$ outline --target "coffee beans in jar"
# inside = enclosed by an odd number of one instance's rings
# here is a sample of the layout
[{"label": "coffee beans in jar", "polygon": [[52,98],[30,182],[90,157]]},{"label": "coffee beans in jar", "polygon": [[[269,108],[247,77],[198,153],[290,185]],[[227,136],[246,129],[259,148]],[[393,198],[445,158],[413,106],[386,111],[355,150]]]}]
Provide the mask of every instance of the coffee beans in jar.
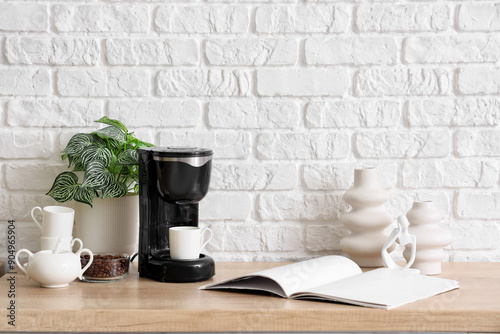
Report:
[{"label": "coffee beans in jar", "polygon": [[[128,275],[130,258],[127,254],[117,255],[110,255],[94,254],[91,266],[84,272],[83,277],[84,281],[112,281],[121,279]],[[83,255],[81,258],[82,269],[87,264],[90,259],[90,255]]]}]

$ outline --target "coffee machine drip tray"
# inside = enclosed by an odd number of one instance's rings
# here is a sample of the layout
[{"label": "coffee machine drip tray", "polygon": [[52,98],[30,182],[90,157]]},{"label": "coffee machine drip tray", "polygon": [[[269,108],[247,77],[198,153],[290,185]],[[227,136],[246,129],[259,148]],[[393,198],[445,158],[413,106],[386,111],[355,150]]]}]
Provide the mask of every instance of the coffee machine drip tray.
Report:
[{"label": "coffee machine drip tray", "polygon": [[194,260],[173,260],[163,254],[161,258],[152,257],[146,261],[143,262],[146,268],[140,272],[140,276],[150,278],[161,282],[182,283],[199,282],[207,280],[215,275],[215,263],[212,257],[201,253],[199,258]]}]

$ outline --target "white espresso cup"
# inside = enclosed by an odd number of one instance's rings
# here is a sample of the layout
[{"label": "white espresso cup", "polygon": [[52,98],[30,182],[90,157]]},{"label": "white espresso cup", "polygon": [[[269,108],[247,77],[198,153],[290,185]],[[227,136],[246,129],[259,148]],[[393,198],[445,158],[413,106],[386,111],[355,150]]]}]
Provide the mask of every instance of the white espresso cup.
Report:
[{"label": "white espresso cup", "polygon": [[[171,227],[169,230],[170,255],[173,260],[194,260],[199,258],[201,250],[208,244],[212,237],[212,231],[208,228],[202,229],[196,226],[179,226],[175,227]],[[202,244],[202,240],[208,231],[208,238]]]},{"label": "white espresso cup", "polygon": [[55,250],[57,245],[58,240],[61,239],[61,244],[59,249],[61,252],[66,251],[73,252],[73,247],[75,243],[79,243],[79,248],[75,251],[77,252],[83,248],[83,244],[81,240],[77,238],[73,238],[70,234],[70,236],[61,236],[60,238],[54,237],[40,237],[41,245],[41,250]]},{"label": "white espresso cup", "polygon": [[[71,208],[60,206],[48,206],[43,208],[36,206],[31,211],[31,215],[34,221],[37,225],[41,231],[42,237],[53,237],[58,238],[61,236],[71,236],[73,229],[74,215],[75,211]],[[35,211],[40,211],[43,217],[42,224],[37,220],[34,215]]]}]

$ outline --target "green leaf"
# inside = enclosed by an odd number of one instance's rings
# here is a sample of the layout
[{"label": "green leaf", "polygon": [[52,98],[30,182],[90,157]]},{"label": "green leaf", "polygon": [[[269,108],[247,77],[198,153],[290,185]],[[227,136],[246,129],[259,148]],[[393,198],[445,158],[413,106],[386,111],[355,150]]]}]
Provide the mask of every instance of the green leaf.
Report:
[{"label": "green leaf", "polygon": [[118,141],[122,143],[125,143],[127,138],[126,133],[121,129],[115,126],[111,126],[100,129],[92,133],[104,139],[113,139]]},{"label": "green leaf", "polygon": [[137,193],[139,193],[139,184],[135,184],[134,188],[134,192]]},{"label": "green leaf", "polygon": [[92,134],[93,138],[93,144],[94,144],[101,147],[108,147],[107,139],[104,139],[95,134]]},{"label": "green leaf", "polygon": [[85,166],[82,162],[81,156],[80,155],[78,156],[68,156],[69,163],[68,168],[73,166],[75,170],[73,171],[83,171],[85,170]]},{"label": "green leaf", "polygon": [[118,154],[123,151],[124,147],[125,144],[116,140],[110,138],[108,140],[109,145],[107,146],[113,150],[115,154]]},{"label": "green leaf", "polygon": [[142,141],[130,135],[128,135],[127,138],[127,142],[132,145],[137,149],[137,148],[148,147],[154,147],[155,145]]},{"label": "green leaf", "polygon": [[111,125],[117,127],[121,129],[126,133],[128,133],[128,129],[124,126],[125,125],[118,120],[112,119],[111,119],[105,116],[100,119],[95,121],[96,122]]},{"label": "green leaf", "polygon": [[80,187],[77,191],[74,197],[74,200],[83,203],[90,205],[92,208],[93,204],[93,199],[95,196],[96,192],[93,188],[87,187]]},{"label": "green leaf", "polygon": [[89,163],[86,168],[83,181],[82,183],[82,187],[93,187],[99,189],[103,189],[110,185],[114,181],[114,177],[112,173],[107,170],[103,162],[99,160],[94,160]]},{"label": "green leaf", "polygon": [[120,182],[113,182],[113,183],[104,189],[103,188],[102,198],[115,197],[122,197],[126,195],[127,193],[127,187],[124,183]]},{"label": "green leaf", "polygon": [[117,176],[123,174],[123,172],[122,172],[125,166],[119,165],[116,164],[114,160],[107,168],[107,170],[111,172],[113,175]]},{"label": "green leaf", "polygon": [[139,155],[136,150],[128,149],[118,155],[116,163],[118,165],[138,165],[139,161]]},{"label": "green leaf", "polygon": [[79,155],[85,148],[93,143],[93,136],[89,134],[79,133],[75,135],[69,140],[69,141],[66,147],[66,148],[61,152],[70,156],[72,156]]},{"label": "green leaf", "polygon": [[85,148],[81,154],[81,161],[84,166],[90,162],[94,160],[101,160],[106,168],[110,164],[113,158],[113,152],[106,147],[102,147],[97,145],[92,145]]},{"label": "green leaf", "polygon": [[75,172],[80,171],[85,171],[85,167],[82,162],[80,156],[68,156],[69,161],[69,165],[68,167],[74,166],[73,170],[71,171]]},{"label": "green leaf", "polygon": [[76,193],[78,189],[78,177],[74,173],[70,172],[63,172],[57,176],[51,188],[47,194],[53,198],[57,201],[63,203],[72,200]]},{"label": "green leaf", "polygon": [[138,166],[136,165],[122,165],[118,166],[121,167],[120,175],[121,175],[129,179],[138,179],[139,172],[138,170]]},{"label": "green leaf", "polygon": [[68,168],[74,166],[78,165],[76,164],[81,164],[81,159],[79,155],[75,156],[67,156],[68,160]]}]

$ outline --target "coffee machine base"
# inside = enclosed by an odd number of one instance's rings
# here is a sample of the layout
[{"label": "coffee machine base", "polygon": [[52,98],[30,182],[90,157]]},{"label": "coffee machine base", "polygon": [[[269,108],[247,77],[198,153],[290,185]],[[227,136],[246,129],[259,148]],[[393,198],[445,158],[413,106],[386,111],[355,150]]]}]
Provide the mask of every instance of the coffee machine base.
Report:
[{"label": "coffee machine base", "polygon": [[141,277],[150,278],[161,282],[178,283],[186,283],[199,282],[207,280],[215,275],[215,262],[209,255],[200,254],[200,258],[195,260],[187,260],[185,261],[173,260],[169,258],[157,260],[153,258],[151,258],[144,263],[145,269],[139,271]]}]

